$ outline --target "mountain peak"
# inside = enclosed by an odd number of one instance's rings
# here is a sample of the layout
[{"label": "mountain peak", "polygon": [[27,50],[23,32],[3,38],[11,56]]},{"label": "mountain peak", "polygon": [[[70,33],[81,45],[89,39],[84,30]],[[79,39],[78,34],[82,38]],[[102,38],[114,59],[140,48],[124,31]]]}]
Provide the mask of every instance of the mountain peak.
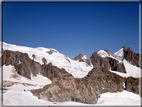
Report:
[{"label": "mountain peak", "polygon": [[106,51],[108,54],[109,55],[112,53],[108,50],[106,49],[103,51]]},{"label": "mountain peak", "polygon": [[126,50],[125,44],[122,48],[124,49],[122,50]]},{"label": "mountain peak", "polygon": [[80,53],[79,55],[74,58],[74,60],[81,62],[86,62],[86,65],[87,63],[90,67],[92,65],[91,60],[87,55],[84,55]]},{"label": "mountain peak", "polygon": [[80,62],[84,62],[83,58],[84,59],[86,59],[86,56],[80,53],[80,54],[75,57],[74,60],[79,60]]},{"label": "mountain peak", "polygon": [[101,50],[96,53],[98,54],[102,57],[109,57],[109,56],[108,52],[104,50]]}]

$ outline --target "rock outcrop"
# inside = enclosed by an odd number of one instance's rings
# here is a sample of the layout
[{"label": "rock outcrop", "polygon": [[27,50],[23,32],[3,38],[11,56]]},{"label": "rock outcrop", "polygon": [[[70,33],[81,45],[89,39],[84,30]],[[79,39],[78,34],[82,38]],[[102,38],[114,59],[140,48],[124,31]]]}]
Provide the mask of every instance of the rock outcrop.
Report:
[{"label": "rock outcrop", "polygon": [[126,70],[123,63],[119,63],[118,61],[114,59],[109,57],[105,57],[103,58],[98,54],[96,53],[98,52],[94,52],[91,57],[91,60],[94,67],[99,66],[101,66],[107,69],[108,71],[111,67],[111,71],[112,70],[120,72],[126,73]]},{"label": "rock outcrop", "polygon": [[52,65],[52,63],[50,63],[46,65],[41,65],[41,74],[47,77],[51,80],[53,80],[55,78],[66,76],[68,77],[73,75],[69,74],[66,70],[65,72],[65,69],[60,69],[55,66]]},{"label": "rock outcrop", "polygon": [[[140,81],[139,81],[139,78],[128,77],[128,78],[126,78],[126,80],[125,80],[125,90],[130,91],[130,92],[136,93],[136,94],[140,94],[140,83],[139,83]],[[141,86],[141,90],[142,90],[142,86]],[[141,93],[142,94],[142,93]],[[142,95],[141,96],[142,96]]]},{"label": "rock outcrop", "polygon": [[74,58],[74,60],[76,60],[80,62],[84,62],[88,64],[90,67],[92,65],[90,57],[84,55],[80,53],[79,55]]},{"label": "rock outcrop", "polygon": [[[123,72],[121,73],[126,73],[126,71],[125,67],[123,63],[119,63],[119,61],[117,61],[117,60],[110,57],[102,57],[97,53],[99,52],[93,52],[92,56],[91,57],[85,56],[82,54],[80,54],[73,59],[76,60],[80,62],[84,62],[88,64],[89,65],[93,65],[93,67],[100,66],[104,67],[105,68],[108,70],[110,69],[114,71]],[[106,51],[108,55],[112,55],[107,49],[103,50]]]},{"label": "rock outcrop", "polygon": [[[124,53],[124,58],[129,62],[134,65],[138,67],[141,67],[142,68],[139,63],[139,57],[140,57],[138,53],[137,54],[135,53],[128,47],[127,49],[125,48],[123,49]],[[141,61],[142,64],[142,59]],[[141,57],[142,58],[142,54]]]},{"label": "rock outcrop", "polygon": [[42,75],[47,77],[52,80],[57,77],[61,77],[67,75],[65,76],[69,76],[72,74],[70,74],[66,71],[64,70],[66,69],[60,69],[54,66],[50,63],[49,64],[45,64],[41,65],[41,64],[29,58],[29,57],[27,53],[24,53],[16,51],[5,50],[4,52],[3,50],[2,61],[2,65],[6,65],[6,66],[11,64],[12,65],[14,66],[18,74],[30,79],[31,79],[31,75],[34,75],[35,76],[40,73]]},{"label": "rock outcrop", "polygon": [[108,55],[112,55],[110,51],[106,49],[103,51],[106,51]]},{"label": "rock outcrop", "polygon": [[[57,78],[53,79],[52,84],[47,85],[40,89],[37,89],[31,90],[32,93],[40,99],[42,99],[54,102],[72,101],[85,103],[89,104],[93,104],[97,103],[98,99],[102,93],[107,92],[116,92],[126,90],[139,94],[139,78],[131,78],[133,77],[128,78],[124,78],[116,74],[109,71],[102,67],[98,67],[100,66],[93,68],[88,74],[86,77],[82,78],[75,78],[72,76],[69,77],[65,76],[61,78]],[[134,83],[132,82],[133,80],[134,82]]]},{"label": "rock outcrop", "polygon": [[120,62],[112,58],[107,58],[111,67],[111,70],[116,71],[123,72],[121,73],[126,73],[126,71],[125,67],[123,63],[118,63]]},{"label": "rock outcrop", "polygon": [[99,66],[101,66],[107,69],[108,70],[109,70],[111,66],[110,65],[108,59],[106,57],[102,58],[97,52],[93,52],[92,57],[91,55],[91,60],[92,64],[94,67]]}]

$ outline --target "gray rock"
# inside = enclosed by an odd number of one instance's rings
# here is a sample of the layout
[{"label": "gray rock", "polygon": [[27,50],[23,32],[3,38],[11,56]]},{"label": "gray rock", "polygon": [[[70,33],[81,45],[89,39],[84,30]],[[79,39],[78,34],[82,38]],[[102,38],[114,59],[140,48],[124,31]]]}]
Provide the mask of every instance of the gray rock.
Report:
[{"label": "gray rock", "polygon": [[[100,67],[98,66],[91,70],[86,77],[82,78],[75,78],[72,76],[68,77],[66,76],[59,78],[54,78],[52,82],[52,84],[47,85],[40,89],[37,89],[31,90],[32,93],[39,98],[50,101],[55,102],[72,101],[90,104],[94,104],[97,103],[98,99],[102,93],[107,92],[120,92],[124,90],[127,90],[139,94],[139,89],[138,78],[124,78],[116,74],[109,71],[102,67]],[[124,82],[127,85],[125,86],[124,87]],[[134,83],[131,83],[131,81],[134,81]]]}]

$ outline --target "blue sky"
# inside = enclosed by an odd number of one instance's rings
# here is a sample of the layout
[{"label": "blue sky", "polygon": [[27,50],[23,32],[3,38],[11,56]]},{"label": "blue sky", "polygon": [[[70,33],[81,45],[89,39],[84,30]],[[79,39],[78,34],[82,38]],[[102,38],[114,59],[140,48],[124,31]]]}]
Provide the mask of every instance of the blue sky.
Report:
[{"label": "blue sky", "polygon": [[90,57],[92,53],[106,48],[112,53],[116,52],[119,49],[124,45],[131,48],[134,52],[139,53],[139,3],[3,3],[3,41],[7,43],[23,46],[34,47],[32,48],[40,47],[53,48],[57,50],[62,53],[63,53],[72,58],[76,57],[80,53],[87,55]]}]

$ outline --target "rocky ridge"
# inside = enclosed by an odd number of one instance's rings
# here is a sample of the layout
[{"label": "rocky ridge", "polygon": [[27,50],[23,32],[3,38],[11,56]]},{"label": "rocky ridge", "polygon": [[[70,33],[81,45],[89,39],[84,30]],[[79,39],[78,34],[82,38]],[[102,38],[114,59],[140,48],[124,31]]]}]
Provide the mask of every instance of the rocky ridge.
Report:
[{"label": "rocky ridge", "polygon": [[139,94],[139,88],[140,90],[139,83],[139,78],[135,78],[131,77],[125,78],[118,75],[109,71],[102,67],[96,66],[98,67],[93,68],[88,74],[88,75],[83,78],[75,78],[72,76],[68,76],[70,77],[65,76],[61,78],[57,78],[53,79],[52,84],[47,85],[40,89],[31,90],[32,93],[40,99],[43,99],[49,101],[55,102],[72,101],[85,103],[89,104],[93,104],[97,103],[98,99],[100,96],[100,94],[107,92],[116,92],[120,91],[125,90]]},{"label": "rocky ridge", "polygon": [[[126,71],[125,67],[123,63],[124,58],[125,59],[133,65],[139,67],[140,67],[139,59],[139,55],[137,52],[137,54],[132,51],[128,46],[127,50],[125,46],[124,46],[119,50],[118,51],[118,52],[121,56],[118,55],[118,56],[114,54],[110,54],[112,53],[108,50],[106,49],[101,51],[105,51],[103,52],[99,52],[101,53],[95,52],[94,51],[91,57],[86,56],[85,55],[86,59],[84,59],[84,55],[82,54],[80,54],[73,59],[76,60],[80,62],[85,62],[89,65],[93,65],[93,67],[100,66],[101,66],[107,69],[107,70],[111,69],[111,70],[120,72],[125,73],[126,73]],[[102,55],[101,57],[101,54],[104,54],[104,56]],[[121,61],[121,62],[119,61],[120,59]],[[142,59],[141,62],[142,64]],[[141,56],[142,58],[142,55]]]},{"label": "rocky ridge", "polygon": [[90,57],[84,55],[80,53],[79,55],[74,58],[74,60],[81,62],[85,62],[86,63],[90,66],[92,65]]},{"label": "rocky ridge", "polygon": [[[4,50],[3,52],[2,59],[2,65],[14,65],[18,74],[19,74],[30,79],[32,75],[37,76],[35,75],[40,74],[47,77],[51,80],[52,80],[52,84],[44,86],[43,88],[30,91],[36,96],[41,99],[52,101],[60,101],[58,102],[67,101],[73,101],[92,104],[90,103],[96,103],[100,95],[101,94],[105,92],[115,92],[125,90],[138,94],[140,94],[139,89],[140,91],[139,82],[139,78],[135,78],[131,77],[125,78],[113,73],[107,70],[111,69],[110,68],[115,71],[126,73],[126,70],[123,63],[119,63],[119,61],[114,58],[108,57],[102,57],[96,52],[94,52],[90,58],[86,57],[82,60],[83,55],[81,54],[74,60],[78,60],[82,62],[86,62],[86,64],[88,60],[88,65],[91,64],[95,67],[88,73],[88,75],[83,78],[75,78],[64,69],[59,69],[59,68],[52,65],[52,63],[46,64],[45,60],[45,64],[41,64],[33,59],[29,58],[28,54],[17,51]],[[132,54],[134,53],[128,48],[129,49],[124,49],[124,53],[123,60],[124,58],[131,61],[131,63],[137,64],[137,57],[133,57],[133,61],[132,59],[132,55],[138,56],[136,54]],[[50,50],[50,51],[46,53],[50,53],[50,55],[52,55],[54,51]],[[104,50],[111,55],[112,55],[108,50]]]},{"label": "rocky ridge", "polygon": [[2,60],[2,65],[13,65],[15,68],[18,74],[19,74],[27,78],[31,79],[31,75],[36,76],[38,74],[40,74],[46,77],[47,77],[52,80],[57,77],[61,77],[65,75],[68,76],[72,75],[68,73],[65,69],[61,69],[56,67],[51,64],[53,63],[46,64],[42,64],[42,65],[39,63],[29,58],[28,54],[26,53],[24,53],[16,51],[5,50],[3,51]]},{"label": "rocky ridge", "polygon": [[[141,67],[142,69],[142,67],[139,62],[139,60],[140,54],[136,53],[133,52],[130,48],[129,46],[126,50],[125,46],[123,46],[124,52],[124,58],[129,62],[134,65],[138,67]],[[142,65],[142,61],[141,59],[141,63]],[[142,59],[142,54],[141,57]]]}]

